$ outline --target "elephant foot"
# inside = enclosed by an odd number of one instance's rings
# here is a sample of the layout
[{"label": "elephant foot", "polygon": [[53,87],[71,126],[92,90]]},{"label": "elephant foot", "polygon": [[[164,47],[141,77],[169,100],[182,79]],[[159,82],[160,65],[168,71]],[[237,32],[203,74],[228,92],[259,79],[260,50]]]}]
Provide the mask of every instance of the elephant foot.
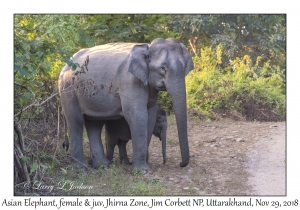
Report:
[{"label": "elephant foot", "polygon": [[92,164],[93,168],[97,169],[101,166],[107,167],[111,164],[111,160],[110,162],[107,158],[103,157],[105,158],[98,159],[92,158]]},{"label": "elephant foot", "polygon": [[132,165],[132,163],[127,159],[120,159],[120,163],[122,164],[123,163],[126,165]]},{"label": "elephant foot", "polygon": [[113,162],[113,157],[110,157],[106,156],[107,159],[111,162]]},{"label": "elephant foot", "polygon": [[146,163],[150,169],[151,171],[152,167],[152,163],[151,165],[149,162],[146,162]]},{"label": "elephant foot", "polygon": [[140,172],[144,175],[148,173],[151,173],[152,171],[150,167],[147,163],[141,164],[137,164],[133,163],[133,169],[134,173],[136,172]]},{"label": "elephant foot", "polygon": [[84,160],[78,161],[80,160],[74,160],[74,164],[76,168],[83,169],[87,169],[89,167],[88,163]]}]

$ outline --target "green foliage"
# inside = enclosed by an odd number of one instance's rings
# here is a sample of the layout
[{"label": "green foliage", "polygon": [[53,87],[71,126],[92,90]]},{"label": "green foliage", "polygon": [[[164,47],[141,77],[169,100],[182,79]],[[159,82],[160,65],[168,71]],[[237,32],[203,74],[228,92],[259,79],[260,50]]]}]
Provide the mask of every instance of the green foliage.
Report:
[{"label": "green foliage", "polygon": [[[245,115],[249,119],[255,119],[259,120],[260,116],[254,114],[264,114],[257,110],[264,110],[267,114],[270,110],[278,115],[283,118],[285,117],[285,85],[282,78],[283,70],[276,66],[270,66],[269,62],[264,63],[259,67],[260,56],[254,66],[250,57],[246,55],[241,59],[236,58],[227,69],[220,69],[218,58],[220,54],[221,48],[219,48],[215,51],[208,47],[203,48],[205,49],[201,49],[201,57],[194,57],[195,70],[186,76],[187,92],[187,99],[188,107],[212,117],[213,110],[221,109],[230,110],[234,109],[239,111]],[[261,74],[256,74],[258,68]],[[260,118],[266,121],[271,119]]]},{"label": "green foliage", "polygon": [[[14,63],[15,77],[18,71],[22,75],[28,77],[37,75],[39,73],[49,72],[51,67],[50,62],[51,58],[59,53],[63,57],[68,58],[71,56],[70,51],[74,49],[74,37],[71,39],[71,36],[74,36],[74,32],[75,26],[71,29],[67,29],[71,21],[75,24],[74,18],[61,15],[15,15],[14,18]],[[66,39],[69,39],[68,44],[64,44]]]},{"label": "green foliage", "polygon": [[32,106],[30,110],[32,114],[28,114],[28,112],[23,112],[23,109],[31,104],[36,103],[49,96],[49,93],[53,92],[53,89],[56,85],[59,72],[64,64],[62,61],[70,57],[75,47],[75,43],[79,38],[77,30],[76,31],[77,16],[57,15],[14,15],[14,90],[15,88],[14,107],[15,115],[17,116],[16,120],[20,119],[21,117],[26,119],[41,114],[44,111],[44,107],[38,107]]},{"label": "green foliage", "polygon": [[116,15],[108,14],[104,14],[102,15],[85,15],[84,20],[83,27],[86,33],[91,39],[87,43],[89,47],[100,44],[104,44],[110,42],[140,42],[149,43],[154,39],[159,37],[166,38],[170,36],[165,25],[170,22],[169,16],[156,14],[154,15],[149,14],[145,15],[135,14],[120,14]]},{"label": "green foliage", "polygon": [[273,65],[278,66],[282,69],[285,69],[286,41],[286,15],[282,14],[247,14],[249,15],[238,14],[228,15],[230,14],[196,15],[191,14],[189,15],[170,15],[172,21],[168,25],[171,30],[178,33],[181,40],[192,48],[193,48],[192,52],[198,57],[201,49],[206,46],[215,48],[217,46],[221,44],[223,48],[223,67],[230,65],[230,61],[237,57],[242,58],[248,54],[253,62],[259,56],[261,56],[262,64],[268,61]]},{"label": "green foliage", "polygon": [[158,99],[158,106],[163,109],[169,114],[172,112],[173,112],[173,107],[172,100],[168,92],[159,92]]}]

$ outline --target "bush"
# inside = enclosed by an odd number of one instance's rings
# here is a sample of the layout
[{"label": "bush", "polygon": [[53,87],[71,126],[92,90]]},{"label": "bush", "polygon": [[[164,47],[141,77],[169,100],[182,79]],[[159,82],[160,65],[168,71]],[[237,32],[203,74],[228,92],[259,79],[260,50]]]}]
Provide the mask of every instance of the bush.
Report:
[{"label": "bush", "polygon": [[195,70],[189,73],[186,78],[187,94],[187,102],[189,109],[195,110],[205,115],[210,118],[214,118],[219,115],[224,116],[232,110],[238,111],[248,120],[273,121],[284,120],[286,112],[285,97],[285,85],[282,77],[283,71],[278,67],[269,65],[269,62],[264,63],[260,69],[259,66],[260,57],[258,57],[254,66],[249,56],[245,55],[242,59],[238,58],[231,62],[230,66],[224,69],[220,69],[221,59],[221,54],[222,48],[218,47],[215,52],[206,46],[201,52],[201,56],[193,58],[195,66]]},{"label": "bush", "polygon": [[169,114],[173,112],[173,107],[172,100],[168,92],[159,92],[158,99],[158,107],[165,110],[167,114]]}]

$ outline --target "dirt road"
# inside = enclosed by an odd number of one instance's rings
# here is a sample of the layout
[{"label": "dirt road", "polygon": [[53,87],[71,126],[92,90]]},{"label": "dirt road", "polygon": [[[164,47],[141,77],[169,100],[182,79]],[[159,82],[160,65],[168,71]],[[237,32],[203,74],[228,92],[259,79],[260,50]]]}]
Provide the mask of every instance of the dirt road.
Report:
[{"label": "dirt road", "polygon": [[253,149],[247,153],[250,158],[248,163],[248,170],[252,176],[249,177],[248,184],[254,188],[250,194],[255,195],[286,195],[286,187],[285,183],[286,179],[286,155],[285,128],[285,123],[277,123],[272,125],[270,131],[270,136],[263,138],[258,139]]},{"label": "dirt road", "polygon": [[189,137],[189,144],[191,156],[190,164],[185,168],[180,168],[179,164],[181,160],[175,119],[168,117],[167,162],[164,166],[162,163],[161,146],[159,141],[153,138],[150,147],[151,160],[153,173],[149,175],[161,181],[167,189],[169,195],[273,195],[286,195],[286,178],[286,160],[285,122],[249,122],[225,120],[218,122],[213,122],[201,121],[194,119],[189,119],[188,123]]}]

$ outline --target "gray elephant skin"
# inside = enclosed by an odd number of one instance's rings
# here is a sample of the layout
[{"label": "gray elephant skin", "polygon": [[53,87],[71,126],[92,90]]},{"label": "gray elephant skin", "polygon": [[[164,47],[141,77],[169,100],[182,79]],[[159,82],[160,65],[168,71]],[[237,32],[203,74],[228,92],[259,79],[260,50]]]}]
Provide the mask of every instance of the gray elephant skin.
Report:
[{"label": "gray elephant skin", "polygon": [[90,153],[93,167],[96,168],[100,165],[109,165],[110,161],[105,157],[101,137],[101,132],[106,120],[125,118],[130,128],[133,148],[133,169],[148,171],[150,168],[148,164],[148,148],[155,124],[157,109],[158,91],[166,91],[171,95],[177,125],[182,161],[179,166],[184,167],[189,164],[189,150],[187,132],[186,98],[185,77],[194,67],[191,56],[183,44],[172,38],[165,39],[157,38],[149,44],[133,43],[112,43],[81,50],[73,55],[73,62],[81,65],[74,72],[70,66],[65,65],[60,74],[58,84],[62,108],[66,119],[71,141],[71,155],[77,167],[87,167],[88,165],[84,157],[82,139],[84,125],[85,125],[90,145]]},{"label": "gray elephant skin", "polygon": [[[128,142],[131,138],[131,134],[129,126],[124,117],[120,119],[107,121],[105,125],[105,134],[106,146],[107,150],[106,155],[107,159],[111,161],[113,159],[114,149],[116,145],[118,145],[120,162],[124,162],[126,164],[130,164],[127,154],[126,146]],[[166,160],[166,139],[167,123],[167,119],[166,114],[164,110],[158,108],[156,120],[154,129],[153,134],[159,138],[162,143],[163,164],[165,164]]]}]

